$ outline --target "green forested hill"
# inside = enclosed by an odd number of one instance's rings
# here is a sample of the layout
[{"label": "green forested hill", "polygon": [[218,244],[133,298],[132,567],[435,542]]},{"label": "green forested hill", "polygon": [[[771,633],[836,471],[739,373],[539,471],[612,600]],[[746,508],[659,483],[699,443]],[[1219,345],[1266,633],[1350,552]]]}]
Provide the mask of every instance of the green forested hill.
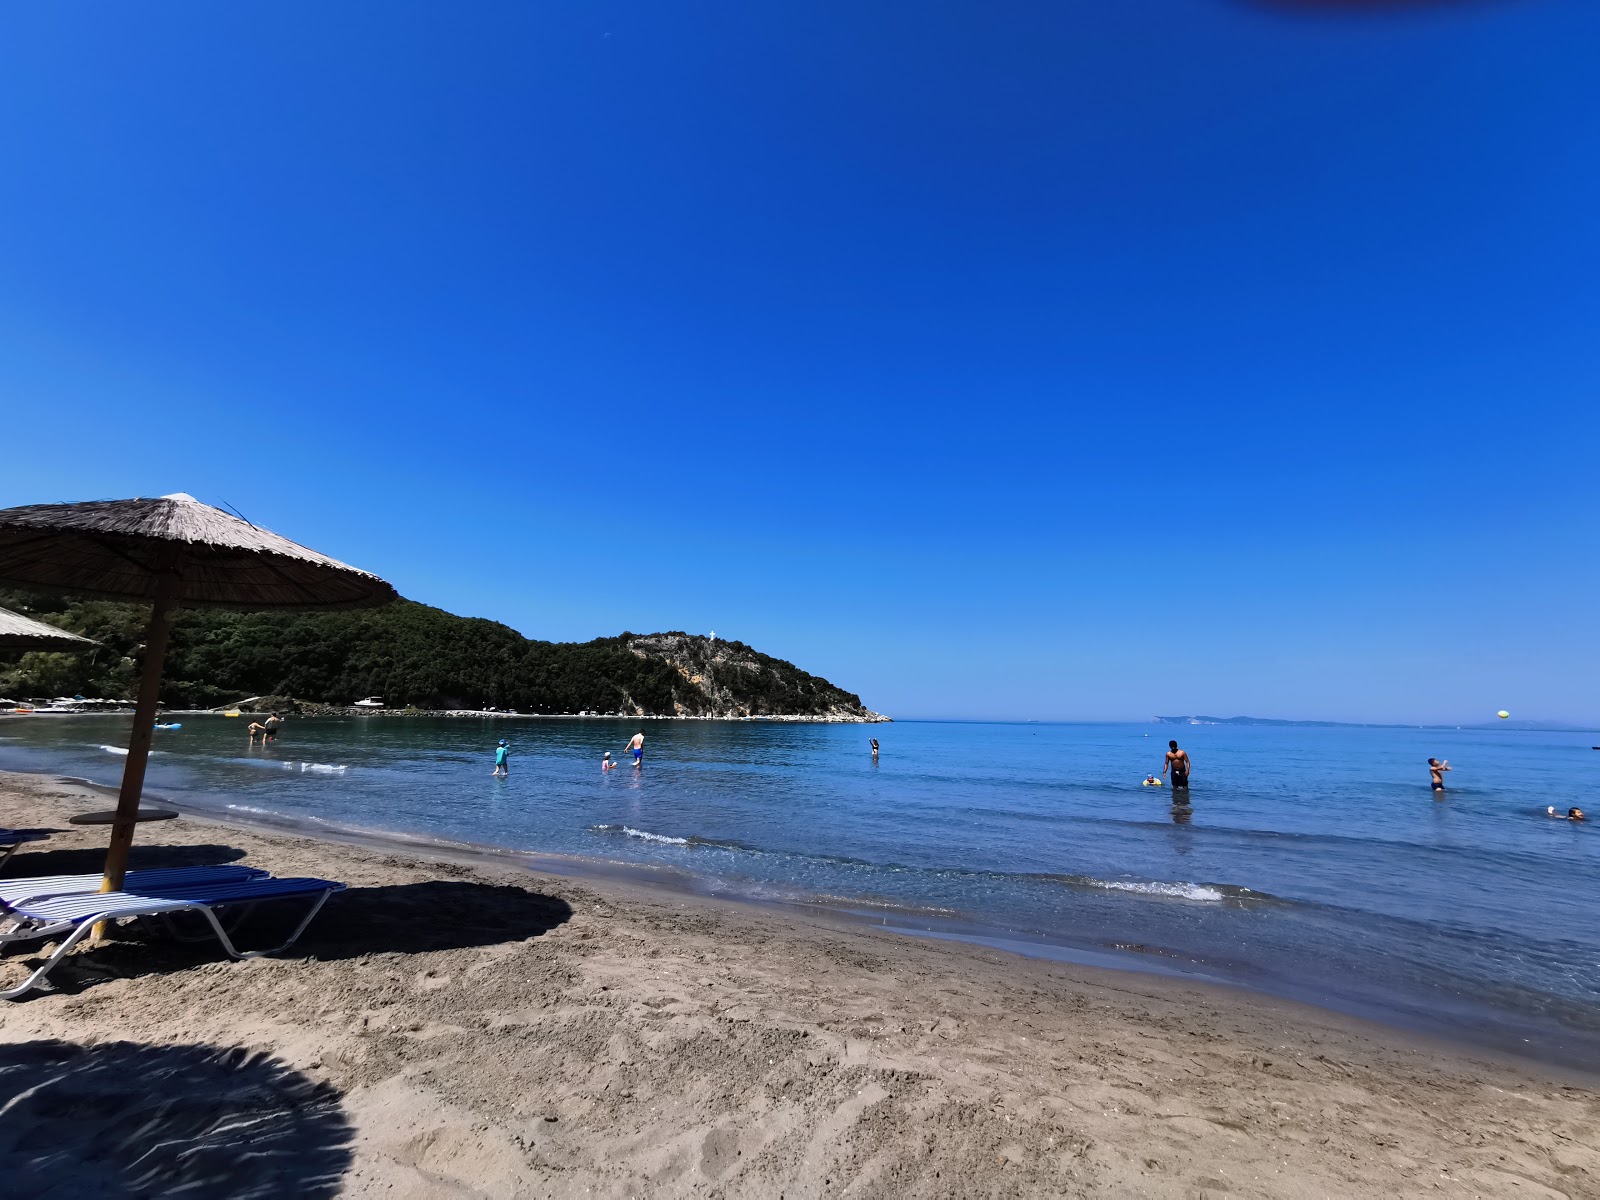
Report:
[{"label": "green forested hill", "polygon": [[[450,708],[512,708],[532,714],[594,711],[649,715],[759,715],[873,719],[858,697],[786,663],[737,643],[678,633],[611,637],[584,643],[555,643],[528,639],[506,626],[402,600],[380,608],[334,613],[262,613],[199,609],[181,613],[175,622],[161,699],[170,707],[211,707],[251,696],[288,696],[321,703],[346,704],[368,695],[382,696],[389,707]],[[82,695],[122,699],[133,695],[147,609],[139,606],[0,589],[0,604],[97,640],[101,647],[82,653],[0,653],[0,696]]]}]

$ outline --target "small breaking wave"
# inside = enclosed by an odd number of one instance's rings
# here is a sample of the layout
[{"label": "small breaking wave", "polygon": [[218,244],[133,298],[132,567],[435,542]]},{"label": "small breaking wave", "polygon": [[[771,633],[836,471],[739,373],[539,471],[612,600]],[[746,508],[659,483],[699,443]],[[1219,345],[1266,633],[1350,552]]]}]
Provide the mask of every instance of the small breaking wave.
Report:
[{"label": "small breaking wave", "polygon": [[1080,889],[1128,893],[1135,895],[1203,903],[1254,901],[1271,901],[1277,898],[1265,893],[1230,884],[1124,879],[1103,879],[1091,876],[1044,874],[1036,877]]},{"label": "small breaking wave", "polygon": [[1218,902],[1228,898],[1223,891],[1215,887],[1200,884],[1180,882],[1162,882],[1106,881],[1096,880],[1089,885],[1107,890],[1132,892],[1136,894],[1161,896],[1200,902]]},{"label": "small breaking wave", "polygon": [[219,759],[215,761],[239,762],[248,765],[271,770],[283,770],[296,773],[341,774],[348,770],[348,764],[333,764],[291,761],[280,761],[244,758],[238,759]]},{"label": "small breaking wave", "polygon": [[598,824],[590,827],[591,832],[630,837],[652,843],[669,845],[714,847],[723,849],[742,850],[748,849],[736,843],[693,836],[687,837],[674,836],[636,829],[630,826],[613,824]]},{"label": "small breaking wave", "polygon": [[685,845],[691,844],[690,839],[659,834],[636,829],[625,825],[600,824],[591,827],[592,831],[611,834],[618,834],[660,844]]},{"label": "small breaking wave", "polygon": [[[127,756],[129,752],[128,748],[124,746],[115,746],[107,744],[100,744],[98,747],[101,751],[121,756]],[[154,756],[165,752],[150,750],[147,754]]]}]

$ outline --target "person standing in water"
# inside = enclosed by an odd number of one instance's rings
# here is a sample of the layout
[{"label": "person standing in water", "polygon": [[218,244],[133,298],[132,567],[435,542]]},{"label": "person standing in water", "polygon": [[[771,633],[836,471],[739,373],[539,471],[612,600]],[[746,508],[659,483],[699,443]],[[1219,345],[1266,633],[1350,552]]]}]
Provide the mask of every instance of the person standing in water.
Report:
[{"label": "person standing in water", "polygon": [[635,767],[642,767],[644,735],[642,731],[635,734],[630,740],[626,749],[632,753]]},{"label": "person standing in water", "polygon": [[248,728],[249,740],[253,743],[257,734],[262,734],[264,742],[275,740],[278,728],[281,724],[281,716],[276,712],[272,712],[263,724],[252,722]]},{"label": "person standing in water", "polygon": [[1186,751],[1181,750],[1175,740],[1170,740],[1169,749],[1165,757],[1165,763],[1162,774],[1166,776],[1170,770],[1171,778],[1171,785],[1174,790],[1187,790],[1191,761]]},{"label": "person standing in water", "polygon": [[880,749],[878,739],[872,737],[870,740],[871,754],[872,758],[876,761],[879,757]]},{"label": "person standing in water", "polygon": [[1441,792],[1445,790],[1443,778],[1443,773],[1452,770],[1447,760],[1441,761],[1435,758],[1429,757],[1428,762],[1431,779],[1431,787],[1436,792]]},{"label": "person standing in water", "polygon": [[603,773],[609,771],[615,768],[617,764],[612,758],[609,751],[603,753],[603,756],[601,765]]},{"label": "person standing in water", "polygon": [[496,749],[495,756],[495,766],[492,775],[496,777],[508,777],[509,771],[508,759],[509,755],[509,745],[507,740],[501,739]]}]

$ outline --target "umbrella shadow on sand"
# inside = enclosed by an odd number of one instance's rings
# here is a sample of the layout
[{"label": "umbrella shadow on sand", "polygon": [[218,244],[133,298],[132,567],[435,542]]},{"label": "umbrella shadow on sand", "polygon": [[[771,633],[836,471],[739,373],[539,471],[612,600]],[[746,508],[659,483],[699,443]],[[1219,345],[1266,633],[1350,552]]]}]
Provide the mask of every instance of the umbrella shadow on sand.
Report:
[{"label": "umbrella shadow on sand", "polygon": [[[433,880],[406,884],[352,888],[332,896],[298,942],[278,957],[336,961],[383,953],[411,953],[480,947],[537,937],[570,920],[573,911],[567,901],[518,887],[449,880]],[[137,924],[117,927],[109,942],[80,949],[65,959],[50,977],[50,990],[30,992],[19,1001],[25,1003],[54,994],[74,994],[111,979],[171,974],[227,958],[214,938],[203,936],[204,926],[195,914],[178,914],[174,926],[187,934],[202,934],[196,941],[181,940],[160,929],[145,934]],[[223,909],[219,914],[240,949],[280,944],[305,915],[305,905],[297,902],[263,906],[236,919]],[[10,951],[28,970],[43,958],[40,943],[29,943]]]},{"label": "umbrella shadow on sand", "polygon": [[[12,858],[0,876],[0,884],[12,878],[98,873],[103,866],[105,854],[104,848],[43,850],[25,848]],[[213,845],[146,845],[134,847],[129,869],[133,870],[201,866],[235,862],[245,857],[246,851],[234,847]]]},{"label": "umbrella shadow on sand", "polygon": [[539,936],[567,922],[574,913],[566,900],[519,887],[454,880],[432,880],[414,883],[371,887],[354,887],[334,896],[300,942],[302,954],[332,961],[382,952],[410,953],[479,947]]},{"label": "umbrella shadow on sand", "polygon": [[352,1159],[353,1129],[334,1086],[313,1080],[266,1053],[203,1045],[164,1046],[115,1041],[87,1047],[48,1039],[0,1046],[0,1173],[8,1194],[46,1200],[57,1198],[187,1195],[233,1200],[290,1196],[308,1200],[335,1196]]}]

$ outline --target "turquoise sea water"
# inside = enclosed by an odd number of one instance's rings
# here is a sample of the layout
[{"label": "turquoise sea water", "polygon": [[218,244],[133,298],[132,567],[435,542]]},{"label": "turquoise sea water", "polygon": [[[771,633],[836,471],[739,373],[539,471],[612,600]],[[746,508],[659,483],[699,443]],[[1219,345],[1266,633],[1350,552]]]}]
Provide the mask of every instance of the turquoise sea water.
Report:
[{"label": "turquoise sea water", "polygon": [[[182,730],[158,732],[147,788],[180,803],[291,823],[332,824],[658,868],[699,889],[774,901],[825,901],[908,930],[990,939],[1038,953],[1195,973],[1594,1069],[1600,1068],[1600,823],[1581,826],[1543,816],[1546,805],[1594,807],[1597,738],[1589,734],[1293,727],[908,723],[874,726],[726,722],[355,718],[290,720],[276,744],[248,746],[242,720],[184,716]],[[120,775],[127,717],[30,717],[0,721],[0,768],[50,772],[113,785]],[[1139,786],[1175,735],[1195,758],[1190,806],[1173,806],[1169,792]],[[598,762],[642,726],[647,736],[646,766],[602,774]],[[1453,762],[1444,799],[1431,794],[1424,760],[1433,754]],[[503,735],[514,747],[509,779],[492,779],[493,747]],[[876,765],[867,751],[872,735],[884,745]]]}]

